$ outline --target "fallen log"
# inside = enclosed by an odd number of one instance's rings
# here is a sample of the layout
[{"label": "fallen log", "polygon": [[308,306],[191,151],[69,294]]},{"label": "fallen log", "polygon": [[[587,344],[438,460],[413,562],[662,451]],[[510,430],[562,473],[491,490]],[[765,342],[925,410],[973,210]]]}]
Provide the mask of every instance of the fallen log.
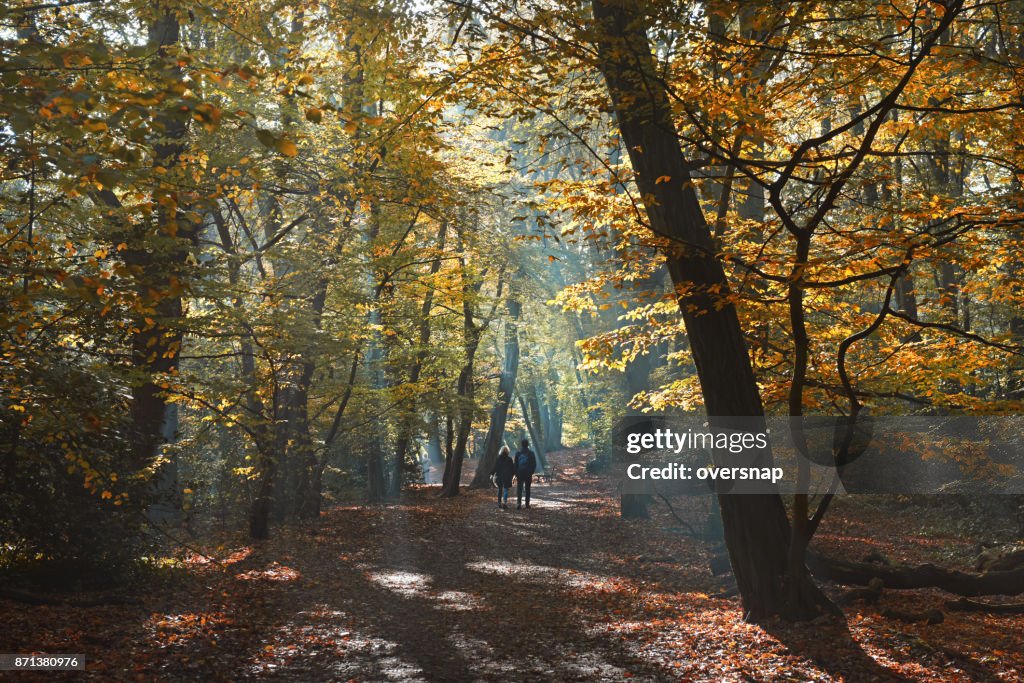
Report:
[{"label": "fallen log", "polygon": [[846,561],[827,557],[814,553],[807,553],[807,567],[816,577],[848,585],[870,585],[871,579],[881,579],[886,589],[910,589],[934,587],[956,595],[967,596],[994,595],[1015,595],[1024,593],[1024,566],[1006,571],[992,571],[977,573],[948,569],[929,564],[915,565],[889,565]]},{"label": "fallen log", "polygon": [[849,590],[844,593],[837,598],[837,603],[843,605],[852,603],[858,601],[862,601],[868,604],[876,604],[881,597],[883,591],[884,583],[882,580],[876,577],[871,580],[866,588],[860,587]]},{"label": "fallen log", "polygon": [[1024,613],[1024,603],[990,603],[972,600],[965,598],[960,598],[954,601],[947,601],[945,604],[946,608],[953,611],[983,612],[995,614],[1020,614]]},{"label": "fallen log", "polygon": [[944,615],[939,609],[932,609],[920,612],[905,611],[892,608],[887,608],[882,611],[882,615],[887,618],[895,619],[907,623],[914,623],[923,622],[928,625],[938,624],[944,622]]},{"label": "fallen log", "polygon": [[979,571],[1005,571],[1015,569],[1024,565],[1024,549],[1016,546],[997,546],[982,551],[977,558],[975,569]]}]

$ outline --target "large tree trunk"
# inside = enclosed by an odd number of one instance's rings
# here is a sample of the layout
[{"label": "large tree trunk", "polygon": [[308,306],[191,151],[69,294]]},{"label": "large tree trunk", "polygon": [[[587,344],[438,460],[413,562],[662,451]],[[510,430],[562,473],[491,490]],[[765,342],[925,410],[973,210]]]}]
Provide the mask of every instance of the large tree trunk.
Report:
[{"label": "large tree trunk", "polygon": [[[715,425],[727,425],[729,417],[763,417],[763,408],[735,307],[725,299],[729,289],[723,267],[715,255],[711,233],[702,211],[675,130],[667,93],[658,77],[645,28],[632,7],[609,0],[593,0],[593,11],[601,33],[597,41],[599,59],[652,231],[671,241],[665,249],[669,271],[675,286],[709,417]],[[777,615],[792,620],[803,620],[838,611],[806,575],[792,579],[800,585],[787,585],[787,558],[789,542],[789,524],[781,497],[776,494],[720,496],[725,537],[747,620],[758,621]],[[769,466],[772,454],[768,450],[761,455],[760,466]]]},{"label": "large tree trunk", "polygon": [[[165,399],[159,376],[176,371],[183,337],[180,325],[185,278],[182,271],[199,227],[186,218],[176,184],[160,179],[154,179],[152,199],[155,208],[156,230],[151,234],[145,221],[130,229],[125,238],[124,260],[136,273],[139,304],[150,308],[139,314],[132,337],[132,364],[144,374],[145,379],[133,387],[130,413],[131,449],[132,467],[142,469],[149,465],[168,436],[168,423],[173,420],[173,408]],[[171,97],[166,110],[155,119],[161,140],[154,145],[153,165],[169,169],[176,168],[184,151],[188,118],[176,111]],[[181,79],[181,71],[166,49],[179,43],[179,25],[174,14],[168,11],[163,13],[149,28],[148,43],[156,52],[155,74],[166,86]],[[101,193],[102,200],[112,206],[121,206],[116,196],[108,190]]]},{"label": "large tree trunk", "polygon": [[521,303],[510,295],[506,305],[509,315],[506,325],[505,333],[504,363],[499,383],[495,403],[492,409],[489,427],[482,456],[479,462],[470,488],[485,488],[490,486],[489,479],[495,465],[498,453],[502,444],[508,412],[517,379],[520,355],[517,322],[521,312]]}]

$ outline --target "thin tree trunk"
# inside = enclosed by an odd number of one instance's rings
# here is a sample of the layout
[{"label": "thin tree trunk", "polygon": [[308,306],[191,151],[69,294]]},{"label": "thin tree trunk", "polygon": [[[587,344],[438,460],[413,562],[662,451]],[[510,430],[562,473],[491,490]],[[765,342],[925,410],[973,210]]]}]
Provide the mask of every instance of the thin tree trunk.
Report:
[{"label": "thin tree trunk", "polygon": [[[477,312],[477,300],[483,286],[486,270],[475,279],[469,277],[466,260],[466,251],[461,230],[457,228],[459,263],[462,281],[463,337],[464,365],[457,381],[457,395],[458,433],[453,451],[450,446],[446,461],[441,496],[452,497],[458,495],[464,458],[469,435],[472,427],[474,412],[474,359],[484,332],[496,312],[498,303],[501,299],[504,282],[504,268],[499,272],[494,303],[479,324],[476,320]],[[449,416],[448,438],[450,445],[452,437],[451,416]]]},{"label": "thin tree trunk", "polygon": [[540,436],[533,421],[530,417],[526,400],[525,400],[521,392],[517,396],[521,411],[535,452],[540,470],[545,473],[548,472],[546,455],[543,450],[543,446],[540,441]]},{"label": "thin tree trunk", "polygon": [[[410,367],[408,381],[413,385],[418,382],[424,364],[428,356],[431,333],[431,313],[433,306],[434,288],[428,287],[420,312],[419,347],[414,361]],[[411,415],[402,420],[392,465],[392,475],[389,480],[388,497],[398,497],[401,492],[401,486],[406,456],[413,438],[415,418]],[[443,222],[439,229],[437,240],[438,257],[431,263],[429,273],[432,277],[438,273],[442,264],[442,255],[444,251],[448,226]],[[416,405],[409,406],[411,412],[415,411]]]},{"label": "thin tree trunk", "polygon": [[505,335],[504,364],[498,386],[496,399],[492,409],[490,423],[483,453],[478,463],[471,488],[485,488],[490,486],[489,479],[495,465],[498,453],[501,447],[509,408],[514,391],[518,372],[520,351],[517,325],[521,312],[521,303],[510,295],[506,304],[509,316],[506,322]]}]

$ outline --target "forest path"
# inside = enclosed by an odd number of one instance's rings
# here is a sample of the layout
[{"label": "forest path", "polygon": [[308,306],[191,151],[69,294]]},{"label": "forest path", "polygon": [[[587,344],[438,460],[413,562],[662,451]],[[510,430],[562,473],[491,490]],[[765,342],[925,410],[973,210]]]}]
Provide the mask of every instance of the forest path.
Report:
[{"label": "forest path", "polygon": [[[607,631],[610,621],[628,615],[644,618],[635,596],[645,582],[687,578],[666,564],[644,567],[632,564],[653,545],[642,526],[620,523],[616,489],[607,478],[589,476],[584,468],[592,453],[573,449],[549,455],[559,476],[534,483],[531,510],[498,510],[495,490],[465,491],[457,500],[436,500],[436,487],[413,489],[400,504],[331,509],[316,538],[316,555],[295,568],[313,589],[301,591],[310,608],[298,613],[286,592],[279,593],[271,611],[283,614],[289,620],[249,665],[250,671],[290,673],[298,677],[368,680],[616,680],[631,677],[660,679],[670,672]],[[335,642],[320,655],[288,657],[286,643],[307,640],[310,635]],[[691,543],[689,560],[700,562],[703,550]],[[467,461],[463,481],[468,484],[477,463]],[[676,562],[662,551],[660,560]]]},{"label": "forest path", "polygon": [[[412,487],[398,504],[333,506],[314,524],[275,528],[272,541],[243,546],[236,537],[202,538],[202,546],[220,558],[219,564],[194,555],[178,568],[151,577],[134,591],[139,605],[31,606],[0,599],[0,652],[83,653],[88,663],[85,677],[92,680],[481,681],[759,681],[1018,680],[1024,657],[1019,621],[953,613],[937,626],[895,624],[879,616],[875,607],[849,609],[849,627],[827,623],[762,628],[742,623],[738,600],[710,597],[720,584],[708,572],[708,549],[701,543],[666,530],[677,523],[662,504],[653,506],[650,521],[621,521],[615,479],[586,473],[587,450],[570,450],[550,454],[559,476],[535,486],[531,510],[497,510],[494,490],[466,491],[454,500],[437,499],[437,487]],[[930,606],[943,598],[927,592],[895,593],[885,599],[888,605]],[[706,497],[674,502],[686,520],[697,524],[708,510]],[[19,680],[55,680],[60,674],[19,675]]]}]

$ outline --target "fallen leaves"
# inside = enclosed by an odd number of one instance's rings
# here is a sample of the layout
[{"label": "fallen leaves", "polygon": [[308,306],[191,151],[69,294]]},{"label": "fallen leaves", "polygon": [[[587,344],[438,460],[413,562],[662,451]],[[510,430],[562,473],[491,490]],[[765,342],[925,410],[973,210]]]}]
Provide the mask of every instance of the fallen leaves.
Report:
[{"label": "fallen leaves", "polygon": [[[267,675],[286,680],[594,680],[837,681],[888,680],[898,676],[917,681],[1011,680],[1024,665],[1024,617],[950,612],[943,624],[901,623],[881,617],[880,608],[922,612],[943,603],[938,591],[888,591],[878,606],[851,606],[846,625],[832,621],[798,625],[744,623],[737,599],[709,597],[722,587],[708,571],[708,547],[665,530],[676,523],[661,506],[652,507],[651,521],[621,522],[614,480],[585,472],[586,451],[552,453],[560,474],[556,482],[534,486],[535,508],[521,512],[493,510],[490,491],[470,492],[454,500],[438,501],[431,487],[414,488],[403,503],[378,506],[350,505],[330,509],[317,525],[281,529],[270,542],[254,546],[233,544],[230,536],[203,539],[215,557],[193,554],[137,589],[145,607],[127,605],[36,607],[1,600],[0,649],[86,653],[89,675],[105,680],[236,679]],[[825,523],[823,543],[838,550],[859,553],[881,537],[885,554],[919,562],[947,549],[950,540],[932,528],[916,535],[908,530],[915,511],[860,509],[845,505]],[[692,498],[675,505],[678,512],[700,522],[708,511],[706,499]],[[887,546],[903,539],[902,554]]]}]

